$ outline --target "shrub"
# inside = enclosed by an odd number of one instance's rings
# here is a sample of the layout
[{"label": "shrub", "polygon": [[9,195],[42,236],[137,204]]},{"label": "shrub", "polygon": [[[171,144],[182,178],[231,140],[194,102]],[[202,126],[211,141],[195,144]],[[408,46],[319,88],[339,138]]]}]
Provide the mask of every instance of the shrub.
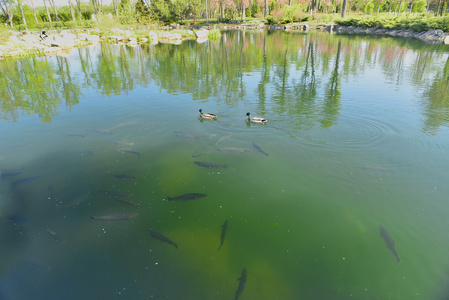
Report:
[{"label": "shrub", "polygon": [[219,29],[213,29],[209,31],[208,38],[214,39],[215,38],[219,38],[221,35],[221,33]]},{"label": "shrub", "polygon": [[267,15],[267,20],[268,24],[272,24],[277,25],[281,23],[283,19],[284,13],[282,9],[274,9],[276,10],[272,10],[270,15],[268,17]]},{"label": "shrub", "polygon": [[15,25],[14,28],[14,30],[21,31],[28,29],[26,28],[28,27],[23,24],[18,24],[20,25]]},{"label": "shrub", "polygon": [[77,22],[73,21],[68,21],[70,22],[66,22],[65,24],[68,29],[78,28],[77,27]]}]

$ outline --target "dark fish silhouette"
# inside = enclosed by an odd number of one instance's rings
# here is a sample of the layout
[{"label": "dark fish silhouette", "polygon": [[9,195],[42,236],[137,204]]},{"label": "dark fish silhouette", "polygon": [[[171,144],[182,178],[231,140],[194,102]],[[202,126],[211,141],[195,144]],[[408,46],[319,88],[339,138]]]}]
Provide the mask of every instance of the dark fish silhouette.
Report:
[{"label": "dark fish silhouette", "polygon": [[140,152],[137,151],[132,149],[116,149],[117,152],[122,153],[128,153],[137,155],[139,158],[139,160],[141,156]]},{"label": "dark fish silhouette", "polygon": [[219,250],[221,249],[222,245],[223,245],[227,230],[228,226],[228,220],[226,220],[221,227],[222,227],[221,236],[221,240],[220,245],[218,249]]},{"label": "dark fish silhouette", "polygon": [[121,214],[116,214],[101,216],[91,216],[92,219],[103,221],[117,221],[128,220],[133,218],[137,216],[140,213],[123,213]]},{"label": "dark fish silhouette", "polygon": [[188,200],[192,200],[202,198],[207,196],[206,194],[196,193],[187,193],[182,195],[174,197],[167,197],[167,200],[170,201],[175,201],[184,200],[184,201]]},{"label": "dark fish silhouette", "polygon": [[237,288],[234,300],[238,300],[242,293],[246,285],[247,279],[247,271],[245,267],[242,271],[241,276],[238,278],[239,284],[238,288]]},{"label": "dark fish silhouette", "polygon": [[123,174],[117,174],[113,176],[119,179],[133,179],[137,178],[135,176],[131,176]]},{"label": "dark fish silhouette", "polygon": [[16,176],[22,173],[23,172],[2,172],[1,175],[3,177],[9,177]]},{"label": "dark fish silhouette", "polygon": [[73,133],[67,133],[63,135],[68,136],[80,137],[84,138],[85,136],[81,134]]},{"label": "dark fish silhouette", "polygon": [[165,236],[151,229],[150,228],[149,232],[148,232],[151,237],[175,246],[177,249],[178,247],[176,243],[175,243],[171,240]]},{"label": "dark fish silhouette", "polygon": [[8,214],[7,219],[10,221],[15,224],[18,224],[27,222],[27,219],[19,215],[15,214],[13,215],[9,215]]},{"label": "dark fish silhouette", "polygon": [[137,204],[126,198],[120,197],[116,197],[115,200],[119,202],[124,203],[128,205],[133,206],[139,209],[140,209],[140,206]]},{"label": "dark fish silhouette", "polygon": [[214,163],[208,162],[194,161],[195,164],[201,167],[212,168],[227,168],[227,167],[226,163],[225,165],[219,165]]},{"label": "dark fish silhouette", "polygon": [[55,232],[48,229],[47,230],[47,231],[50,235],[52,237],[59,242],[65,242],[65,240]]},{"label": "dark fish silhouette", "polygon": [[113,132],[102,130],[94,129],[90,129],[90,131],[101,134],[113,134]]},{"label": "dark fish silhouette", "polygon": [[259,145],[253,142],[253,146],[256,150],[260,152],[266,156],[270,155],[264,151]]},{"label": "dark fish silhouette", "polygon": [[20,184],[22,184],[31,182],[41,177],[42,176],[32,176],[34,177],[30,177],[22,179],[12,182],[12,186],[22,185]]},{"label": "dark fish silhouette", "polygon": [[381,225],[379,225],[380,233],[380,235],[384,240],[388,249],[392,252],[398,262],[400,262],[400,260],[399,256],[397,252],[396,246],[394,240],[386,228],[385,228]]}]

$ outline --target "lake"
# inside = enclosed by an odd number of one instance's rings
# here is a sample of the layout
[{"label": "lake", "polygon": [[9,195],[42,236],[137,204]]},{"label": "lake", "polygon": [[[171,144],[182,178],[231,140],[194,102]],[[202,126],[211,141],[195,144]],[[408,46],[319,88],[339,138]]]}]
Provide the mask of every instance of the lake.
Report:
[{"label": "lake", "polygon": [[[225,31],[220,39],[205,42],[185,41],[180,45],[162,44],[136,46],[106,44],[73,50],[60,56],[0,60],[0,299],[6,299],[294,299],[446,299],[449,293],[449,192],[447,172],[449,164],[449,46],[430,45],[418,40],[372,36],[337,35],[325,32]],[[268,119],[265,125],[247,121],[246,113]],[[219,116],[211,121],[200,117],[199,108]]]}]

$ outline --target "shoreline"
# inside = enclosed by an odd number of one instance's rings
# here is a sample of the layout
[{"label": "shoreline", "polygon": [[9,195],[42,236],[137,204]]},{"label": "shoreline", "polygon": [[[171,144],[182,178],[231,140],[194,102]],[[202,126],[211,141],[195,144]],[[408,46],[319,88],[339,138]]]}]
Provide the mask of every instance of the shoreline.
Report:
[{"label": "shoreline", "polygon": [[[19,57],[52,55],[66,52],[74,48],[87,47],[91,45],[96,45],[100,43],[121,43],[130,46],[136,46],[142,43],[148,43],[152,44],[165,43],[180,44],[184,40],[196,40],[200,43],[205,42],[208,38],[209,30],[215,29],[224,30],[273,30],[296,31],[306,32],[313,30],[326,31],[330,33],[344,34],[373,35],[409,38],[416,38],[426,43],[435,44],[449,44],[449,35],[440,30],[434,30],[423,32],[415,32],[411,30],[390,30],[382,28],[364,28],[351,26],[347,27],[338,25],[321,25],[313,26],[306,24],[266,25],[263,23],[256,24],[241,24],[207,25],[202,26],[198,25],[183,26],[176,24],[157,28],[158,33],[153,30],[149,30],[146,37],[136,38],[134,32],[130,30],[124,30],[116,28],[109,31],[113,34],[108,35],[98,34],[91,34],[91,32],[100,32],[99,28],[91,29],[52,30],[47,32],[48,36],[45,40],[41,40],[39,36],[39,32],[32,32],[26,31],[13,33],[5,44],[0,44],[0,59]],[[184,30],[186,35],[182,37],[180,33],[170,33],[172,29]]]}]

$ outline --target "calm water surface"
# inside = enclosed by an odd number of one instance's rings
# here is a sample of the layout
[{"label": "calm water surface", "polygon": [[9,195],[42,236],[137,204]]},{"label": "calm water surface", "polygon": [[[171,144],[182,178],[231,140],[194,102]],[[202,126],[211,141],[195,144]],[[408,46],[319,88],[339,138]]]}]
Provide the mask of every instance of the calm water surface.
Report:
[{"label": "calm water surface", "polygon": [[[162,44],[133,47],[106,44],[72,51],[65,56],[0,60],[0,299],[235,299],[243,269],[247,271],[246,285],[238,299],[446,299],[449,292],[449,188],[447,182],[449,133],[449,48],[413,40],[315,33],[257,32],[225,32],[220,40],[201,43],[186,41],[179,45]],[[206,198],[168,202],[168,198],[190,193],[206,194]],[[246,112],[269,119],[266,125],[248,123],[245,117]],[[218,114],[217,122],[199,119],[199,109]],[[163,235],[178,247],[149,235],[150,229]],[[221,168],[204,168],[193,162],[217,163]],[[128,220],[106,221],[93,219],[106,216]],[[255,149],[255,142],[267,155]],[[226,233],[221,228],[227,219]]]}]

